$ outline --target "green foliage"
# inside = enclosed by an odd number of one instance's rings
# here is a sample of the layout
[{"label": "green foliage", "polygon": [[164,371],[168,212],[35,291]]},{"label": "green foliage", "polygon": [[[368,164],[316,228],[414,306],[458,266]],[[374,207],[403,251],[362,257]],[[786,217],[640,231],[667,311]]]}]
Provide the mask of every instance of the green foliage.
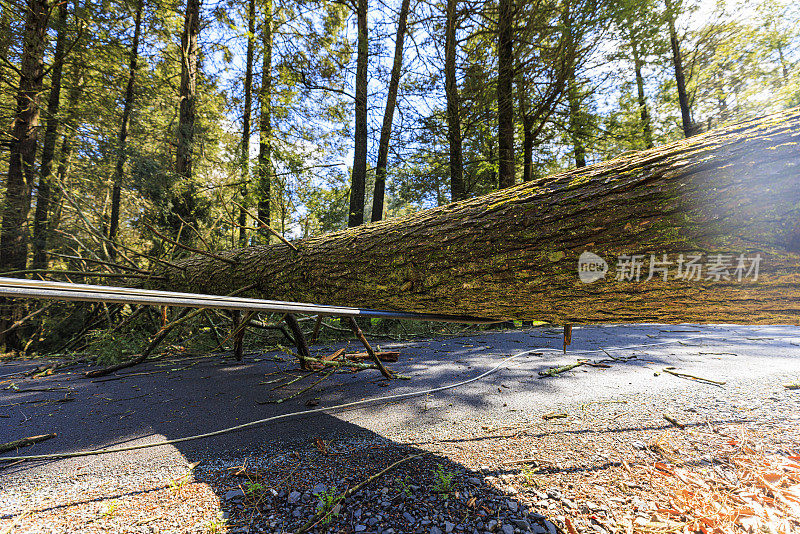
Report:
[{"label": "green foliage", "polygon": [[266,488],[262,483],[258,482],[248,481],[245,486],[245,493],[249,496],[257,496],[264,492]]},{"label": "green foliage", "polygon": [[119,363],[137,352],[142,350],[142,343],[146,340],[140,336],[138,332],[125,330],[117,332],[113,332],[109,330],[96,330],[89,333],[89,342],[87,348],[87,352],[93,355],[99,364],[108,365]]},{"label": "green foliage", "polygon": [[[248,35],[245,4],[205,5],[202,12],[192,179],[177,176],[175,165],[184,6],[180,3],[146,2],[122,170],[118,255],[106,243],[110,225],[112,180],[122,149],[120,134],[133,40],[132,3],[120,0],[70,3],[66,39],[69,44],[59,104],[52,209],[49,214],[51,269],[122,271],[110,262],[147,272],[192,252],[166,242],[144,224],[193,248],[217,250],[239,246],[239,202],[251,209],[269,207],[271,228],[290,238],[303,238],[343,229],[347,221],[353,137],[354,32],[350,26],[353,12],[347,3],[326,1],[272,3],[272,65],[263,73],[265,3],[259,3],[254,35]],[[645,147],[633,56],[638,55],[654,145],[683,137],[664,0],[591,1],[587,0],[522,0],[516,3],[514,101],[518,179],[525,162],[523,145],[528,135],[531,174],[535,178],[574,167],[576,148],[584,147],[589,164]],[[739,4],[673,0],[693,120],[706,129],[800,104],[800,4],[787,0],[750,0]],[[443,73],[445,8],[441,2],[413,5],[389,153],[386,217],[400,217],[450,202],[450,160]],[[497,2],[460,3],[456,23],[456,65],[464,181],[468,197],[488,193],[497,189]],[[113,334],[96,331],[105,313],[87,306],[59,304],[20,330],[31,340],[28,351],[69,351],[87,348],[106,364],[138,351],[156,326],[152,323]],[[375,161],[396,25],[396,4],[370,10],[369,162]],[[7,2],[0,7],[0,89],[0,122],[12,125],[17,107],[25,13]],[[242,141],[245,63],[248,36],[254,41],[250,139]],[[45,111],[53,73],[55,31],[52,16],[43,58],[46,79],[39,100],[42,130],[50,118]],[[256,245],[275,240],[256,232],[253,216],[245,216],[245,242]],[[192,323],[192,342],[207,349],[216,346],[216,337]],[[256,156],[261,141],[269,141],[270,155],[264,180]],[[270,111],[270,139],[260,139],[262,109]],[[30,206],[36,205],[40,177],[33,173],[30,184]],[[406,335],[389,322],[375,326],[382,332]],[[405,326],[410,334],[432,331],[412,323]],[[108,283],[106,278],[75,277],[73,281]],[[0,157],[0,175],[7,175],[9,158]],[[244,173],[243,143],[248,145],[248,173]],[[368,184],[365,211],[370,212],[372,184]],[[272,193],[267,202],[261,189],[268,181]],[[8,132],[0,134],[0,146],[11,142]]]},{"label": "green foliage", "polygon": [[318,511],[324,516],[322,520],[322,524],[328,524],[336,517],[338,517],[339,513],[335,508],[335,507],[339,500],[339,498],[336,492],[336,486],[331,486],[327,491],[320,493],[317,497],[319,502]]},{"label": "green foliage", "polygon": [[410,483],[411,479],[407,474],[405,477],[397,477],[395,480],[399,491],[407,497],[412,497],[413,493],[410,487]]},{"label": "green foliage", "polygon": [[228,531],[228,527],[227,520],[222,518],[222,513],[219,513],[218,517],[208,521],[208,522],[205,526],[205,534],[221,534]]},{"label": "green foliage", "polygon": [[445,499],[449,498],[449,494],[454,490],[454,485],[453,481],[454,477],[454,473],[445,470],[442,464],[439,464],[433,473],[435,476],[434,485],[432,491],[439,494],[441,498]]}]

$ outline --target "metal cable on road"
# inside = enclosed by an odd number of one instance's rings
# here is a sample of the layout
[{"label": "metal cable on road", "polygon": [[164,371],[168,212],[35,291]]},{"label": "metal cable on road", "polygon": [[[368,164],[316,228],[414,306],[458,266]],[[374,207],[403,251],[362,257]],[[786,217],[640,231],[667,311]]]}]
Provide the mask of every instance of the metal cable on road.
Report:
[{"label": "metal cable on road", "polygon": [[142,304],[146,305],[225,309],[264,312],[315,314],[344,317],[370,317],[449,322],[472,324],[488,324],[500,322],[496,320],[466,316],[409,312],[338,306],[248,298],[118,287],[0,277],[0,296],[15,298],[33,298],[74,301],[105,302],[124,304]]}]

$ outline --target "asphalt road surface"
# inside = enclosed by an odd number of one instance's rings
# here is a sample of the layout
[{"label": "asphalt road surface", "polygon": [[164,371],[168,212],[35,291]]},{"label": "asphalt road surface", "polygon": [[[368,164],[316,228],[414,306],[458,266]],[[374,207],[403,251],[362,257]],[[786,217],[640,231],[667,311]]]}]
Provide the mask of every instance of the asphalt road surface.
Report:
[{"label": "asphalt road surface", "polygon": [[[382,349],[400,351],[400,362],[388,365],[411,380],[384,380],[375,370],[334,374],[309,391],[280,403],[272,403],[310,385],[315,378],[304,378],[291,386],[274,390],[277,370],[296,371],[296,364],[281,353],[247,353],[243,362],[221,357],[183,357],[154,361],[118,373],[115,380],[82,378],[83,367],[36,379],[13,375],[42,363],[38,361],[0,363],[0,443],[38,434],[57,433],[58,437],[17,451],[21,454],[59,453],[152,442],[208,432],[283,413],[308,410],[307,401],[323,407],[362,399],[430,389],[471,378],[495,366],[504,357],[530,350],[485,379],[451,390],[361,408],[296,417],[216,437],[125,453],[22,464],[0,468],[0,501],[23,486],[70,475],[90,464],[94,470],[154,469],[210,457],[232,457],[290,447],[320,437],[328,439],[378,435],[404,443],[484,425],[510,424],[566,407],[621,397],[658,398],[669,409],[691,402],[695,410],[713,410],[725,397],[728,406],[743,410],[758,408],[772,395],[785,395],[783,383],[800,381],[800,328],[792,326],[757,327],[726,325],[606,325],[574,328],[572,344],[564,355],[560,329],[532,328],[399,343],[375,342]],[[539,378],[539,371],[574,362],[583,357],[601,366],[584,365],[554,378]],[[725,383],[719,386],[666,373],[665,368]],[[313,346],[322,355],[344,345]],[[361,349],[357,342],[349,344],[352,351]],[[799,418],[800,410],[786,416]]]}]

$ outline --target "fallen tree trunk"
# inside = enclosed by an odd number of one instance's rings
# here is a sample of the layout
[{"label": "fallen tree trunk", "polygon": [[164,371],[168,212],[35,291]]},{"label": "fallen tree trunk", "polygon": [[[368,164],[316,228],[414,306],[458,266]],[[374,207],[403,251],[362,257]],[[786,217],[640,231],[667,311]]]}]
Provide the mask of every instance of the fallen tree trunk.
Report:
[{"label": "fallen tree trunk", "polygon": [[[800,110],[793,109],[603,163],[547,177],[480,197],[451,204],[403,218],[384,221],[295,242],[297,252],[282,244],[235,249],[222,254],[233,263],[199,255],[182,260],[180,269],[164,266],[152,288],[224,294],[256,282],[254,297],[401,310],[568,323],[626,321],[768,323],[798,324],[800,299]],[[587,284],[579,280],[578,259],[586,250],[605,259],[609,271],[598,280]],[[677,278],[678,266],[685,275],[694,252],[701,256],[699,279]],[[639,279],[635,280],[635,255],[639,255]],[[651,278],[651,255],[656,270]]]}]

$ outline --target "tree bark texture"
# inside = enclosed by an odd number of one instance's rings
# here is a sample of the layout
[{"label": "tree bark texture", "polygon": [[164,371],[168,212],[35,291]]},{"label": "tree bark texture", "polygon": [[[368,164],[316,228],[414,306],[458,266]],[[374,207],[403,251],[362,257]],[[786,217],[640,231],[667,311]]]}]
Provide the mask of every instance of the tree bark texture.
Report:
[{"label": "tree bark texture", "polygon": [[246,60],[244,84],[243,122],[241,156],[242,160],[242,185],[240,190],[242,206],[239,212],[239,245],[244,247],[247,243],[247,214],[246,207],[248,198],[247,187],[250,177],[250,147],[252,100],[252,85],[255,37],[255,0],[248,0],[248,26]]},{"label": "tree bark texture", "polygon": [[636,38],[633,21],[629,21],[630,42],[634,66],[635,76],[637,88],[637,96],[640,113],[640,120],[645,148],[653,148],[652,132],[649,112],[644,89],[644,79],[642,74],[643,62],[640,55],[639,44]]},{"label": "tree bark texture", "polygon": [[584,120],[584,116],[581,110],[581,101],[580,88],[573,72],[568,81],[567,92],[569,107],[569,114],[570,134],[573,144],[573,151],[576,167],[581,168],[586,166],[586,151],[583,140]]},{"label": "tree bark texture", "polygon": [[498,120],[498,155],[499,159],[498,172],[499,188],[503,189],[515,185],[514,134],[514,117],[512,84],[514,75],[513,60],[514,12],[514,0],[499,0],[498,30],[498,69],[497,92]]},{"label": "tree bark texture", "polygon": [[[0,230],[0,271],[26,269],[28,246],[28,216],[31,204],[31,192],[35,177],[35,160],[38,137],[40,111],[39,100],[45,74],[43,57],[46,44],[48,22],[52,6],[48,0],[28,0],[25,5],[27,9],[14,121],[11,134],[2,223]],[[23,316],[23,308],[18,305],[10,304],[4,299],[0,299],[0,332],[4,331],[15,321]],[[5,345],[7,349],[19,348],[19,338],[13,330],[8,335],[0,334],[0,347]]]},{"label": "tree bark texture", "polygon": [[[224,253],[235,265],[204,256],[184,259],[181,269],[161,267],[166,280],[152,283],[153,288],[220,294],[257,282],[256,297],[412,311],[470,315],[499,319],[543,320],[557,323],[632,322],[722,322],[764,324],[800,324],[800,162],[800,107],[787,112],[704,133],[686,140],[522,184],[518,186],[400,218],[298,241],[296,253],[284,244],[237,249]],[[642,276],[641,281],[617,279],[615,267],[625,255],[667,255],[672,260],[693,253],[761,256],[758,279],[694,280]],[[610,266],[606,277],[587,285],[578,279],[578,258],[585,250],[601,256]]]},{"label": "tree bark texture", "polygon": [[466,191],[463,176],[463,163],[462,140],[460,117],[460,103],[456,72],[457,43],[456,39],[457,19],[457,6],[458,0],[447,0],[446,7],[445,52],[445,81],[446,107],[449,148],[449,164],[451,195],[451,201],[457,201],[466,199]]},{"label": "tree bark texture", "polygon": [[686,138],[690,137],[695,134],[696,129],[691,117],[691,113],[688,96],[686,88],[685,76],[682,59],[675,23],[675,14],[671,0],[665,0],[673,63],[681,113],[682,121],[682,127]]},{"label": "tree bark texture", "polygon": [[181,43],[182,51],[182,61],[180,91],[180,101],[177,142],[175,172],[180,176],[190,180],[192,177],[193,149],[196,112],[196,83],[197,73],[200,0],[187,0],[183,31]]},{"label": "tree bark texture", "polygon": [[375,172],[376,173],[371,220],[375,222],[383,219],[385,186],[389,144],[391,135],[392,125],[402,67],[403,53],[403,46],[410,4],[410,0],[403,0],[399,16],[395,47],[395,51],[383,121],[380,135],[378,157]]},{"label": "tree bark texture", "polygon": [[[264,0],[264,17],[262,33],[263,54],[262,63],[261,88],[259,95],[260,107],[259,130],[259,149],[257,174],[258,194],[258,218],[266,225],[271,225],[271,219],[272,137],[272,64],[273,36],[273,0]],[[264,241],[268,243],[270,238],[270,232],[266,229],[262,229],[260,233]]]},{"label": "tree bark texture", "polygon": [[[138,66],[138,54],[141,31],[141,24],[144,0],[137,0],[134,24],[134,33],[129,62],[129,70],[124,99],[122,119],[118,136],[118,151],[113,180],[112,193],[111,215],[109,229],[109,240],[114,244],[118,232],[121,197],[121,189],[124,167],[127,157],[126,147],[130,118],[134,97],[134,89],[136,73]],[[109,253],[112,258],[116,257],[116,249],[112,244],[109,248]]]},{"label": "tree bark texture", "polygon": [[355,142],[350,194],[348,227],[355,227],[364,223],[364,212],[367,166],[367,89],[368,81],[367,77],[368,55],[368,21],[367,17],[368,5],[367,0],[357,0],[357,25],[358,29],[357,46],[357,65],[355,83]]},{"label": "tree bark texture", "polygon": [[47,269],[48,225],[50,211],[51,189],[51,180],[56,144],[60,122],[59,111],[64,58],[65,53],[68,9],[66,3],[61,3],[58,7],[58,16],[56,24],[57,36],[51,72],[51,85],[48,100],[46,119],[46,126],[43,144],[36,198],[36,207],[34,215],[32,243],[33,254],[32,263],[32,269]]}]

